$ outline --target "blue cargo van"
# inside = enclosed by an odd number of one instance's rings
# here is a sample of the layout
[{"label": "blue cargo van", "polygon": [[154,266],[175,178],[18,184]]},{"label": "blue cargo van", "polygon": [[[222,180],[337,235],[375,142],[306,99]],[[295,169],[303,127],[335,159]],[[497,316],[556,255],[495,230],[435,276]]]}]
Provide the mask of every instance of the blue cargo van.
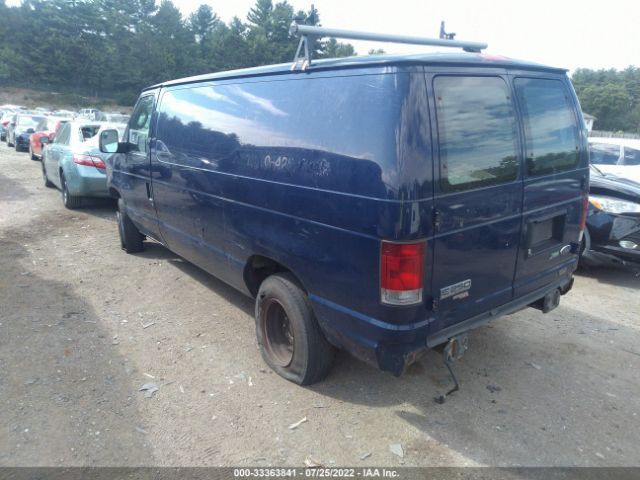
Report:
[{"label": "blue cargo van", "polygon": [[142,91],[121,144],[113,131],[101,135],[101,150],[114,153],[108,167],[108,187],[118,202],[118,223],[123,249],[132,254],[141,250],[146,236],[255,299],[256,335],[266,363],[283,377],[303,385],[319,381],[329,372],[335,348],[344,349],[361,359],[398,376],[423,353],[491,319],[532,305],[548,312],[571,287],[585,221],[589,170],[586,135],[578,102],[565,70],[474,53],[363,57],[315,62],[310,68],[292,70],[290,64],[212,74],[166,82]]}]

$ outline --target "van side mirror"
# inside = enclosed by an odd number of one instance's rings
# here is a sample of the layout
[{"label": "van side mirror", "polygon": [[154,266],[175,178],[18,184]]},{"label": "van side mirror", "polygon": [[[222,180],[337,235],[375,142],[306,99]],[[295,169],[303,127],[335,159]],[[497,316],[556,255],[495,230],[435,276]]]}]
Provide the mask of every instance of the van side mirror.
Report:
[{"label": "van side mirror", "polygon": [[99,143],[99,148],[101,152],[106,153],[126,153],[128,145],[124,143],[119,143],[119,135],[117,129],[108,129],[100,132]]}]

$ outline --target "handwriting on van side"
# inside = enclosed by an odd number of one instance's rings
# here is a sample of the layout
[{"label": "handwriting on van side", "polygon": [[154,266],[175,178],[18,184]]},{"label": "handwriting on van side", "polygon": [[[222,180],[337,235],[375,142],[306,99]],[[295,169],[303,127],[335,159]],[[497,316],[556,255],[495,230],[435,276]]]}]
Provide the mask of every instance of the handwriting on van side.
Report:
[{"label": "handwriting on van side", "polygon": [[276,156],[266,155],[263,160],[263,167],[268,170],[281,171],[297,171],[315,176],[325,177],[330,175],[331,165],[326,159],[316,159],[298,158],[290,156],[280,155]]}]

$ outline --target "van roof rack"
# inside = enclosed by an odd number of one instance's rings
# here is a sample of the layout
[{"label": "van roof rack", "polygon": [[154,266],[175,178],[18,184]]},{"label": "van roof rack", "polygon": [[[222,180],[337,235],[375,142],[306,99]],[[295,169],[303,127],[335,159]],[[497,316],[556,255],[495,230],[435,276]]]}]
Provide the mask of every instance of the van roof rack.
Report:
[{"label": "van roof rack", "polygon": [[312,60],[312,44],[314,40],[324,37],[345,38],[350,39],[422,45],[439,46],[461,48],[465,51],[477,53],[486,48],[488,43],[454,40],[451,34],[442,35],[444,25],[441,23],[441,38],[419,37],[347,30],[304,25],[292,22],[290,29],[290,35],[300,35],[300,39],[293,63],[292,70],[300,69],[304,70],[311,66]]}]

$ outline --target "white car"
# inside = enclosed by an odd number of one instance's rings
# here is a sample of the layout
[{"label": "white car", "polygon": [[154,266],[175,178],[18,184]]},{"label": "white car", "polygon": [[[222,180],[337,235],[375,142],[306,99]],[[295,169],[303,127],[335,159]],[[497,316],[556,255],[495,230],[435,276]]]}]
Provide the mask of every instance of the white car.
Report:
[{"label": "white car", "polygon": [[589,137],[589,142],[590,162],[595,165],[600,171],[611,174],[640,183],[640,139],[608,138]]},{"label": "white car", "polygon": [[96,121],[98,116],[100,112],[98,109],[92,108],[85,108],[78,111],[78,117],[83,118],[90,119],[88,120]]}]

